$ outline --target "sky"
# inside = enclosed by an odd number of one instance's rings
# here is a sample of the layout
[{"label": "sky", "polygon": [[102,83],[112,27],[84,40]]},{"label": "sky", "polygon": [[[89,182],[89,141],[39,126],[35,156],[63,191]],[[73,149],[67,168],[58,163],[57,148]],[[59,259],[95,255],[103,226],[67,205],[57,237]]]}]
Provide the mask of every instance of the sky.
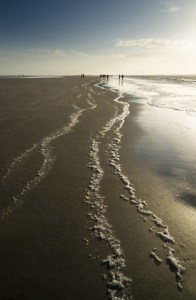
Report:
[{"label": "sky", "polygon": [[137,75],[178,74],[196,74],[196,0],[188,0],[161,1],[157,0],[87,0],[36,0],[32,1],[20,0],[0,0],[0,75],[79,75],[83,73],[87,75],[111,74]]}]

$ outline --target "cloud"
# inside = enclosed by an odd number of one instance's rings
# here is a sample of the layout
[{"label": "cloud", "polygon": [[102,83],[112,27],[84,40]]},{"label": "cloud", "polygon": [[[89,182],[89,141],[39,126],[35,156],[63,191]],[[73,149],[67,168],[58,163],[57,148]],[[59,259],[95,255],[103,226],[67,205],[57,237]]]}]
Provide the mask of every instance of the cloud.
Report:
[{"label": "cloud", "polygon": [[95,59],[98,60],[119,59],[123,58],[126,56],[124,54],[108,55],[91,54],[78,51],[72,50],[67,51],[58,49],[27,49],[29,50],[25,53],[26,52],[14,53],[8,53],[4,54],[4,55],[12,57],[19,57],[29,59],[41,59],[48,58],[63,57],[76,58],[76,57],[90,61]]},{"label": "cloud", "polygon": [[60,56],[60,57],[64,56],[68,56],[68,54],[64,51],[66,50],[53,49],[55,50],[51,49],[53,50],[49,49],[30,49],[30,51],[38,52],[43,53],[44,53],[44,55],[48,57],[51,56]]},{"label": "cloud", "polygon": [[196,49],[196,41],[184,40],[175,40],[163,39],[165,40],[157,39],[141,39],[139,40],[120,40],[116,42],[115,47],[131,47],[150,48],[156,48],[165,49],[169,51],[170,50],[182,51],[186,50],[191,51],[195,51]]},{"label": "cloud", "polygon": [[177,6],[173,4],[168,1],[161,1],[160,4],[162,4],[164,7],[165,8],[160,11],[162,12],[166,12],[173,13],[181,10],[180,7]]},{"label": "cloud", "polygon": [[126,57],[133,58],[144,58],[156,56],[160,56],[165,54],[165,52],[157,51],[147,51],[145,52],[137,52],[126,55]]},{"label": "cloud", "polygon": [[164,40],[158,39],[142,39],[138,40],[122,40],[118,41],[115,45],[117,47],[144,47],[151,48],[162,47],[166,47],[168,45],[169,41],[168,39]]},{"label": "cloud", "polygon": [[73,50],[68,51],[56,49],[57,50],[41,49],[31,49],[30,51],[38,52],[39,53],[44,53],[42,54],[20,54],[20,55],[28,57],[33,57],[31,56],[38,57],[49,57],[53,56],[66,57],[77,57],[89,59],[94,59],[115,58],[119,58],[123,55],[119,55],[111,56],[101,55],[91,54]]},{"label": "cloud", "polygon": [[25,58],[41,58],[58,57],[62,57],[69,56],[64,50],[54,49],[55,50],[45,49],[29,49],[27,53],[9,53],[6,55],[13,56],[17,56]]},{"label": "cloud", "polygon": [[119,59],[125,57],[125,55],[124,54],[110,55],[104,55],[90,54],[77,51],[73,50],[70,51],[70,52],[72,55],[86,58],[91,59]]},{"label": "cloud", "polygon": [[85,53],[73,50],[72,50],[69,52],[73,55],[76,55],[82,57],[88,57],[89,55]]},{"label": "cloud", "polygon": [[[187,57],[187,53],[185,52],[168,51],[156,50],[158,51],[153,51],[137,52],[131,53],[126,55],[127,58],[141,58],[139,59],[146,58],[159,58],[157,59],[164,58],[174,58],[179,57],[177,58],[183,57]],[[190,55],[189,56],[190,58]]]},{"label": "cloud", "polygon": [[[129,58],[144,58],[161,57],[169,55],[173,55],[172,53],[180,54],[181,53],[188,56],[192,54],[195,55],[196,51],[196,41],[185,40],[181,40],[159,39],[152,38],[148,39],[128,40],[120,40],[116,41],[115,47],[118,47],[120,53],[108,55],[96,54],[87,53],[74,50],[48,49],[29,49],[26,51],[18,53],[9,53],[2,55],[5,57],[10,57],[17,60],[20,58],[26,60],[33,60],[45,61],[49,59],[57,61],[58,60],[66,60],[67,58],[70,60],[79,62],[80,61],[92,63],[93,62],[103,63],[107,63],[115,61],[121,62]],[[129,54],[125,53],[124,50],[125,47],[131,50]]]},{"label": "cloud", "polygon": [[27,58],[44,58],[49,56],[43,55],[34,54],[28,53],[10,53],[6,54],[9,56],[13,56]]}]

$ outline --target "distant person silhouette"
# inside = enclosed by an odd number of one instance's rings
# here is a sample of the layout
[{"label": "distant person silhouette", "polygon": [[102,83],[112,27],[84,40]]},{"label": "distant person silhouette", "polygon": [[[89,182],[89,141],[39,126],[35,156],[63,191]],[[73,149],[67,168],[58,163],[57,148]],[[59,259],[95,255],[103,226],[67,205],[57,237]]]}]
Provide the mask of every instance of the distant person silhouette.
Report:
[{"label": "distant person silhouette", "polygon": [[122,80],[124,77],[124,75],[122,75]]}]

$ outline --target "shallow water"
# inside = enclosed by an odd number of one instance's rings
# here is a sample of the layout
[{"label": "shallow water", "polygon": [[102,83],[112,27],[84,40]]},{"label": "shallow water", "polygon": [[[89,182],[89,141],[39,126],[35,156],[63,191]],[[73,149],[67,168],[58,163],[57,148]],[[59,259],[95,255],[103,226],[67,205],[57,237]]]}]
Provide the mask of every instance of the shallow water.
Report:
[{"label": "shallow water", "polygon": [[[152,89],[157,85],[157,81],[164,79],[140,78],[132,79],[125,77],[124,81],[113,78],[105,83],[105,87],[121,91],[131,96],[127,101],[130,105],[130,111],[133,104],[139,105],[138,111],[129,115],[126,120],[123,129],[122,147],[120,151],[120,159],[123,172],[129,177],[133,177],[132,182],[136,190],[136,197],[145,197],[149,203],[149,209],[164,221],[162,224],[167,225],[171,232],[172,237],[175,241],[174,249],[182,264],[189,269],[183,277],[185,280],[176,287],[180,294],[175,294],[175,283],[179,281],[177,277],[173,276],[174,291],[170,285],[166,292],[171,298],[178,299],[194,299],[195,295],[193,270],[195,269],[195,260],[193,259],[195,248],[195,235],[193,224],[196,217],[195,205],[196,201],[195,177],[195,152],[196,148],[195,139],[195,117],[190,111],[194,112],[195,107],[193,99],[195,91],[194,82],[191,87],[185,85],[185,90],[191,92],[192,98],[189,103],[184,103],[183,110],[176,100],[184,88],[181,83],[177,83],[180,87],[174,98],[173,94],[176,89],[176,82],[174,88],[170,86],[173,84],[166,77],[163,83],[158,84],[156,96],[161,95],[161,99],[155,99],[159,105],[152,105],[153,94]],[[154,288],[153,294],[149,284],[142,284],[146,294],[140,289],[139,293],[138,279],[146,281],[142,273],[138,271],[135,277],[137,283],[135,283],[134,276],[132,285],[134,288],[133,294],[136,299],[158,299],[164,299],[165,293],[160,289],[159,282],[162,276],[162,281],[172,280],[168,269],[168,275],[164,266],[167,255],[165,255],[165,260],[162,251],[160,271],[162,267],[162,275],[158,272],[160,277],[155,280],[153,271],[146,260],[143,267],[148,266],[148,281],[151,282],[150,278],[153,278],[159,288]],[[162,104],[163,98],[162,93],[164,89],[167,91],[172,91],[169,101]],[[152,245],[160,251],[160,247],[166,247],[155,240]],[[145,239],[147,244],[151,244],[149,237],[142,235],[140,227],[140,238]],[[133,237],[138,247],[141,242],[137,237]],[[149,225],[151,233],[158,230]],[[162,234],[156,233],[157,236],[165,238]],[[186,288],[181,293],[181,285]],[[138,268],[138,263],[136,263],[134,268]],[[140,248],[143,253],[145,257],[145,251]],[[133,250],[134,254],[139,257],[137,253]],[[138,132],[136,136],[134,130]],[[185,260],[187,256],[190,260]]]},{"label": "shallow water", "polygon": [[109,79],[107,86],[136,97],[142,97],[148,104],[153,106],[171,109],[184,111],[191,115],[195,115],[196,111],[196,76],[165,76],[161,77],[155,76],[154,77],[150,76],[136,77],[126,76],[123,80],[118,78],[114,76]]}]

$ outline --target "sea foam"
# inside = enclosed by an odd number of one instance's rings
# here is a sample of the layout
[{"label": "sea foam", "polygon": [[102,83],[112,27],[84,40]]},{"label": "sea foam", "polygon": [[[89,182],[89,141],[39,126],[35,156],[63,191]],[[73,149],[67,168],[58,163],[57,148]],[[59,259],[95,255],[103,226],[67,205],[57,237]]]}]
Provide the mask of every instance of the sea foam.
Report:
[{"label": "sea foam", "polygon": [[[129,113],[129,104],[121,101],[120,100],[121,96],[113,100],[122,104],[123,108],[123,113],[115,117],[111,123],[114,124],[114,119],[116,123],[119,121],[119,126],[115,129],[114,133],[116,136],[116,138],[113,138],[113,142],[108,144],[108,148],[110,151],[111,158],[109,162],[109,165],[114,168],[114,173],[118,176],[125,186],[124,187],[126,191],[127,189],[130,195],[131,193],[130,200],[131,204],[135,205],[137,211],[142,219],[146,222],[146,218],[143,215],[152,217],[151,221],[158,227],[162,227],[164,229],[161,233],[160,231],[156,232],[154,226],[151,227],[149,231],[153,233],[155,232],[156,236],[163,240],[166,244],[166,249],[169,249],[167,243],[175,244],[174,238],[170,235],[168,226],[164,224],[162,220],[151,211],[145,209],[148,205],[145,200],[137,199],[133,185],[129,180],[127,176],[122,173],[122,167],[119,162],[120,158],[119,152],[122,135],[120,132],[125,120]],[[185,268],[180,265],[174,258],[168,250],[166,257],[166,261],[167,261],[176,267],[176,275],[180,272],[184,272]],[[162,262],[162,259],[153,252],[151,254],[158,263]],[[120,195],[120,199],[127,200],[127,197],[124,195]],[[115,90],[111,90],[115,92]],[[114,159],[117,158],[117,160]]]},{"label": "sea foam", "polygon": [[[110,299],[130,299],[130,295],[128,295],[128,285],[132,280],[124,275],[122,272],[126,266],[121,247],[120,242],[114,235],[111,225],[108,222],[105,216],[106,208],[107,208],[104,204],[104,198],[99,194],[101,181],[103,179],[104,173],[103,169],[101,167],[99,155],[99,148],[100,140],[105,136],[107,132],[111,130],[114,125],[118,122],[123,120],[122,114],[118,115],[116,110],[115,116],[107,122],[101,131],[97,134],[96,138],[91,138],[91,149],[89,155],[90,162],[87,166],[93,170],[93,174],[90,181],[86,192],[84,198],[84,202],[89,205],[94,209],[94,213],[89,212],[88,217],[96,223],[93,227],[88,227],[94,237],[104,241],[111,251],[112,254],[107,256],[106,258],[102,260],[102,263],[107,265],[110,271],[108,278],[111,278],[107,285],[108,287],[108,292]],[[114,162],[117,159],[119,159],[115,151],[120,148],[115,145],[113,147],[113,161],[110,161],[111,165],[116,166]],[[116,135],[115,142],[118,143],[120,142],[120,134],[117,132],[115,132]],[[123,110],[123,117],[128,114],[128,106],[129,105],[125,104],[126,108],[126,114]],[[116,172],[121,172],[120,165],[116,167]],[[116,101],[122,97],[121,93],[115,100]],[[120,298],[118,297],[120,289]]]},{"label": "sea foam", "polygon": [[8,168],[6,173],[3,178],[3,181],[22,164],[26,158],[30,156],[39,146],[40,148],[40,152],[43,157],[43,162],[40,169],[37,172],[37,176],[33,179],[26,183],[22,190],[20,194],[12,197],[13,201],[8,207],[4,209],[0,217],[3,218],[8,214],[12,212],[16,207],[21,205],[25,199],[24,196],[47,176],[51,169],[56,159],[55,155],[53,153],[51,143],[55,140],[64,135],[70,132],[79,122],[79,118],[85,111],[95,109],[96,105],[92,100],[90,91],[86,100],[90,107],[83,109],[79,108],[73,104],[73,107],[78,111],[70,114],[70,122],[59,129],[53,132],[47,136],[43,138],[41,142],[33,145],[30,149],[27,150],[17,158],[15,158]]}]

